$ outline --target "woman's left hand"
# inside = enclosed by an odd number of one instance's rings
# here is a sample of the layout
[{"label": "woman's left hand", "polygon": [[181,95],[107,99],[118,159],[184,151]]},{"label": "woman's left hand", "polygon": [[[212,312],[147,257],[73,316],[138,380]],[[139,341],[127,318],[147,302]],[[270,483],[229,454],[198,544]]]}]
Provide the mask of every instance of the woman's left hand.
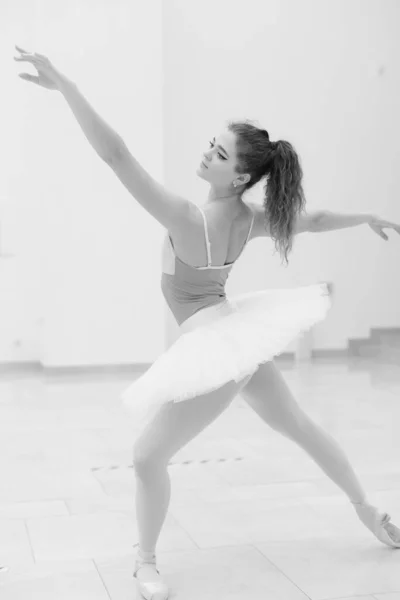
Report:
[{"label": "woman's left hand", "polygon": [[373,231],[383,239],[386,241],[390,238],[383,232],[383,228],[390,228],[396,230],[400,235],[400,225],[392,222],[381,219],[376,216],[372,216],[369,221],[368,224]]},{"label": "woman's left hand", "polygon": [[14,46],[20,54],[19,58],[14,56],[14,60],[19,61],[23,61],[31,63],[38,70],[38,75],[36,76],[26,73],[18,74],[23,79],[35,83],[47,89],[60,91],[60,87],[65,78],[51,63],[48,58],[43,55],[36,53],[30,53],[17,46]]}]

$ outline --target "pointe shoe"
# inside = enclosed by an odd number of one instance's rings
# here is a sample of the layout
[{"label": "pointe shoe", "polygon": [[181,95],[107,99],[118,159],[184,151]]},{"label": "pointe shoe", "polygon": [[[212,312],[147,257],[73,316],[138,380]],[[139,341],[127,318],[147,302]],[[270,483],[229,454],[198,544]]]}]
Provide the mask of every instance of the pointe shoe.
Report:
[{"label": "pointe shoe", "polygon": [[367,502],[359,502],[361,503],[352,502],[360,519],[369,530],[383,543],[393,548],[400,548],[400,529],[391,523],[390,522],[391,516],[386,513],[380,513],[377,508],[371,505]]},{"label": "pointe shoe", "polygon": [[[145,600],[168,600],[169,592],[166,585],[160,578],[160,574],[156,566],[156,559],[155,555],[149,559],[144,559],[140,554],[139,548],[138,548],[133,576],[137,581],[137,589]],[[138,579],[137,574],[140,568],[146,565],[149,566],[152,572],[147,579]],[[135,544],[134,547],[139,547],[139,544]]]}]

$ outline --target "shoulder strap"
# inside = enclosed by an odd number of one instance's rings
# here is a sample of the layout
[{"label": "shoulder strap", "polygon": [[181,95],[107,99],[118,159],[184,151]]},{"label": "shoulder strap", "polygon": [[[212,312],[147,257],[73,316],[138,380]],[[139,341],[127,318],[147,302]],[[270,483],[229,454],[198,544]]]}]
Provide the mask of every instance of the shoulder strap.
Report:
[{"label": "shoulder strap", "polygon": [[252,230],[254,222],[255,215],[253,210],[251,208],[252,214],[252,219],[249,230],[246,240],[245,244],[247,244],[248,241],[250,237]]},{"label": "shoulder strap", "polygon": [[206,216],[204,212],[200,207],[201,206],[197,206],[199,210],[202,215],[204,223],[204,228],[206,244],[207,253],[208,267],[211,266],[211,245],[209,240],[207,223]]}]

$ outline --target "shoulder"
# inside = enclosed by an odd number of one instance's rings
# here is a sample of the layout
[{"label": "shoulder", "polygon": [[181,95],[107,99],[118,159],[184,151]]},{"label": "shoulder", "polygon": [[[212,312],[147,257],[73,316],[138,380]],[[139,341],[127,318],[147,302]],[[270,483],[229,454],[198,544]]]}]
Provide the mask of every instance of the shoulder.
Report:
[{"label": "shoulder", "polygon": [[263,206],[249,201],[248,205],[254,216],[254,220],[250,238],[251,239],[259,237],[270,237],[270,233]]},{"label": "shoulder", "polygon": [[[234,223],[236,227],[242,227],[247,230],[254,217],[250,239],[265,236],[269,237],[270,234],[263,207],[253,202],[244,202],[240,209],[232,219],[232,213],[221,208],[212,206],[202,207],[192,202],[188,202],[188,212],[186,232],[192,230],[204,229],[204,214],[208,228],[218,230],[221,235],[223,231],[229,232]],[[175,234],[182,234],[182,227],[179,227]]]}]

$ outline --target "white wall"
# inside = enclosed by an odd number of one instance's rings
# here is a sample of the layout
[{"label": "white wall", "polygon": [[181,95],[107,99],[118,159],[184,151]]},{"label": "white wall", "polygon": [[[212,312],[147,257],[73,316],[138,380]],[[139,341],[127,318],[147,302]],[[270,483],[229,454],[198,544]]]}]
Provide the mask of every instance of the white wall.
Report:
[{"label": "white wall", "polygon": [[[250,0],[246,3],[227,0],[193,2],[171,0],[164,4],[166,90],[164,111],[166,182],[202,203],[207,191],[206,184],[194,175],[201,153],[226,120],[233,118],[252,118],[268,129],[273,140],[286,139],[292,142],[302,158],[309,209],[323,208],[346,213],[372,212],[400,223],[400,211],[398,175],[400,169],[400,117],[398,109],[400,97],[400,39],[397,25],[400,19],[400,4],[394,0]],[[397,234],[390,233],[390,243],[386,243],[364,226],[330,233],[298,236],[288,269],[283,268],[270,240],[259,239],[252,242],[231,274],[226,291],[231,294],[260,288],[299,285],[321,280],[333,281],[335,288],[335,304],[326,321],[315,328],[315,348],[346,348],[348,338],[368,337],[370,326],[400,326],[400,295],[399,270],[400,240]],[[262,189],[260,185],[250,196],[261,201]]]},{"label": "white wall", "polygon": [[[400,222],[397,175],[400,165],[399,140],[400,42],[397,34],[400,6],[396,0],[279,0],[238,2],[230,0],[180,0],[116,1],[4,0],[0,4],[0,66],[3,74],[0,157],[3,171],[0,180],[0,248],[15,256],[0,259],[0,361],[42,360],[47,366],[152,362],[177,333],[160,291],[162,227],[135,202],[89,145],[63,98],[19,79],[17,72],[35,70],[12,60],[15,43],[46,55],[75,82],[96,110],[122,135],[132,152],[157,179],[201,204],[209,189],[194,173],[209,139],[230,118],[255,118],[270,131],[272,139],[289,139],[302,156],[309,207],[351,212],[373,212]],[[316,328],[316,348],[345,348],[348,338],[367,336],[371,326],[400,326],[400,295],[398,274],[399,238],[392,234],[388,244],[364,227],[323,234],[298,236],[289,269],[283,268],[269,240],[254,240],[232,272],[227,289],[230,294],[261,288],[296,285],[326,279],[335,282],[335,305],[327,320]],[[250,196],[261,201],[261,186]]]},{"label": "white wall", "polygon": [[[21,71],[35,72],[33,68],[13,61],[15,43],[29,50],[46,54],[55,65],[77,83],[80,90],[103,118],[122,135],[132,152],[157,179],[163,180],[162,73],[161,51],[162,43],[161,0],[143,2],[76,0],[66,3],[59,0],[26,1],[2,5],[0,62],[7,79],[2,117],[2,163],[5,167],[0,194],[17,216],[18,229],[11,243],[15,250],[14,271],[29,289],[24,295],[25,306],[20,310],[26,321],[18,327],[7,327],[7,341],[1,349],[0,360],[42,360],[45,366],[150,362],[164,349],[164,306],[159,287],[162,228],[129,194],[90,146],[62,96],[23,81],[16,76]],[[13,299],[21,297],[21,285],[14,284]],[[33,329],[36,334],[36,345],[31,341]]]}]

